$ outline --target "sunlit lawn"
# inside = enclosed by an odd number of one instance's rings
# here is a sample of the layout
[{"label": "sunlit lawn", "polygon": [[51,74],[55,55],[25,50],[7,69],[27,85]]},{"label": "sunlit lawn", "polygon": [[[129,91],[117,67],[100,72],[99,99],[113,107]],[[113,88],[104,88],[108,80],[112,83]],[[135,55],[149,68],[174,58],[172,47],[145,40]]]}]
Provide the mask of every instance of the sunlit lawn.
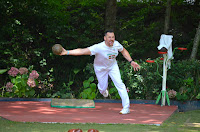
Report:
[{"label": "sunlit lawn", "polygon": [[196,110],[192,111],[184,112],[179,112],[175,113],[167,120],[160,126],[150,125],[130,124],[70,124],[50,123],[26,123],[9,121],[5,119],[1,118],[0,119],[0,132],[66,132],[70,129],[75,128],[79,128],[83,130],[83,132],[87,132],[87,130],[93,128],[93,129],[97,129],[101,132],[175,132],[179,131],[184,132],[196,132],[200,131],[200,110]]}]

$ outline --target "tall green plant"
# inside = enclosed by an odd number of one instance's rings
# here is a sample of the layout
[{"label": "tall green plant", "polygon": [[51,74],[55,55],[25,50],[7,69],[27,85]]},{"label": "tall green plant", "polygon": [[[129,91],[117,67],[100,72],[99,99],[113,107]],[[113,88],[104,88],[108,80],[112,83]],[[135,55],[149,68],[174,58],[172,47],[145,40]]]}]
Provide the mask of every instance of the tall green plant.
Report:
[{"label": "tall green plant", "polygon": [[83,90],[80,94],[79,97],[83,99],[95,99],[98,93],[98,91],[96,89],[97,87],[95,83],[92,82],[94,82],[94,78],[92,75],[89,79],[84,81],[83,84]]}]

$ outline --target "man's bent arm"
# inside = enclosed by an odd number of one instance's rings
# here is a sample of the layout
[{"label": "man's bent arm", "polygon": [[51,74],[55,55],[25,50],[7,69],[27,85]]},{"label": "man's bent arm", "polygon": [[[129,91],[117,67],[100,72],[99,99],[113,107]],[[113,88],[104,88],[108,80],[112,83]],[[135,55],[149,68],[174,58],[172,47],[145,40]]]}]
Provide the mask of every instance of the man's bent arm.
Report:
[{"label": "man's bent arm", "polygon": [[125,59],[126,59],[130,62],[132,59],[128,51],[124,48],[123,49],[121,52]]},{"label": "man's bent arm", "polygon": [[89,48],[81,48],[70,50],[65,50],[63,47],[63,50],[61,54],[59,55],[71,55],[75,56],[86,55],[91,55],[91,50],[90,52]]},{"label": "man's bent arm", "polygon": [[133,61],[128,51],[124,48],[123,49],[121,52],[125,59],[127,59],[130,63],[131,65],[134,69],[134,71],[138,71],[139,68],[140,70],[140,65],[139,65],[135,62]]}]

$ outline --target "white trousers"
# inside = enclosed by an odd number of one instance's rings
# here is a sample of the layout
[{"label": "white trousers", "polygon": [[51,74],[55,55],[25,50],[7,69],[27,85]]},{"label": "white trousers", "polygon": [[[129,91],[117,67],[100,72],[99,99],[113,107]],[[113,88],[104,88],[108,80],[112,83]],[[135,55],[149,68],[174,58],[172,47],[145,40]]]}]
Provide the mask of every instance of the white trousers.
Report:
[{"label": "white trousers", "polygon": [[98,85],[97,85],[99,90],[101,94],[105,92],[108,87],[108,77],[109,75],[114,84],[117,89],[122,101],[122,104],[123,108],[129,108],[130,106],[130,102],[128,94],[126,88],[125,84],[123,83],[121,77],[119,68],[117,64],[114,64],[111,69],[101,70],[102,71],[95,70],[96,75],[98,80]]}]

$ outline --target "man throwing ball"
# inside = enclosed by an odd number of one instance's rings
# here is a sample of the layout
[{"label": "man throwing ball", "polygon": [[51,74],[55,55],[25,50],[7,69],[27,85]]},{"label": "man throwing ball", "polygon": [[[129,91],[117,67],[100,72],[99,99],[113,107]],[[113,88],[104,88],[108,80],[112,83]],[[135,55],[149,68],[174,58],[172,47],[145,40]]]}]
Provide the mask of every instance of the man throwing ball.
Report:
[{"label": "man throwing ball", "polygon": [[130,113],[130,102],[126,88],[125,84],[122,81],[119,68],[117,63],[116,58],[119,52],[121,52],[125,59],[129,61],[131,65],[134,69],[134,71],[139,71],[137,70],[141,68],[140,67],[137,63],[133,61],[129,53],[119,42],[115,40],[115,36],[113,31],[105,31],[104,41],[102,42],[86,48],[81,48],[70,50],[65,50],[64,47],[62,53],[59,54],[61,55],[71,55],[75,56],[84,55],[95,55],[94,64],[94,69],[96,76],[98,80],[98,85],[97,85],[100,92],[104,97],[108,97],[108,89],[107,91],[108,85],[108,77],[109,75],[117,89],[120,96],[122,100],[122,104],[123,108],[119,113],[122,114],[126,114]]}]

